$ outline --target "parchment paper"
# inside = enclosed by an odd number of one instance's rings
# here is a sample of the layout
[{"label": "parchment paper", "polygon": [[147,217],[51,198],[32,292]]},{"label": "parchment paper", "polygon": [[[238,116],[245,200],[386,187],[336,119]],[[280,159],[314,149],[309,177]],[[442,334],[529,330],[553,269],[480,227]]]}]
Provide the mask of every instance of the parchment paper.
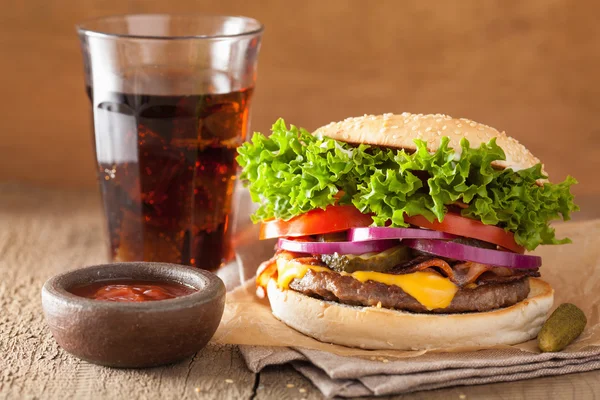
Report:
[{"label": "parchment paper", "polygon": [[[583,310],[588,320],[586,328],[580,338],[563,351],[568,352],[580,351],[591,346],[600,346],[600,219],[591,221],[556,224],[557,237],[571,237],[573,244],[554,246],[540,246],[534,254],[543,257],[543,264],[540,270],[543,279],[551,284],[555,290],[554,308],[564,302],[574,303]],[[214,339],[218,343],[266,346],[287,346],[326,351],[343,356],[362,356],[367,357],[380,356],[400,358],[413,357],[423,355],[426,351],[368,350],[347,347],[319,342],[290,328],[272,316],[268,301],[259,299],[255,295],[255,288],[253,280],[249,280],[243,285],[228,294],[223,318]],[[256,254],[262,257],[273,248],[273,242],[264,243],[258,241],[242,247],[238,259],[241,271],[255,270],[263,259],[257,259]],[[510,348],[539,353],[535,340],[512,346],[495,346],[495,348]],[[452,349],[452,351],[467,351],[492,347]],[[448,351],[442,349],[428,351]]]}]

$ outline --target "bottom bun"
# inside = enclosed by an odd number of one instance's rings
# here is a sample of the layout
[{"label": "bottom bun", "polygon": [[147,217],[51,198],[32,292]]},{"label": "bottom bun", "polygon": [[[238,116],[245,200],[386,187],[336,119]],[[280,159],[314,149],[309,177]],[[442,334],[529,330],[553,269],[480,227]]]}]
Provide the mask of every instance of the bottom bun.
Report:
[{"label": "bottom bun", "polygon": [[539,279],[530,278],[530,293],[526,299],[512,306],[488,312],[457,314],[422,314],[372,307],[350,306],[339,303],[315,299],[295,291],[279,289],[274,280],[269,281],[267,289],[268,296],[274,316],[289,326],[320,341],[367,349],[396,349],[400,350],[443,349],[517,344],[535,338],[541,328],[553,303],[553,289],[549,284]]}]

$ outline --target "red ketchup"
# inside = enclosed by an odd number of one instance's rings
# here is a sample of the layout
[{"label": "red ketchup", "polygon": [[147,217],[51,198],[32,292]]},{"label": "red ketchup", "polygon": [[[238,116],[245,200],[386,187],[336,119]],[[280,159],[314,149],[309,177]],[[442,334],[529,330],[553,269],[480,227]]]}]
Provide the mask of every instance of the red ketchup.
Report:
[{"label": "red ketchup", "polygon": [[122,280],[106,280],[78,286],[69,289],[69,292],[78,296],[96,300],[123,302],[138,302],[162,300],[170,299],[187,295],[194,293],[197,289],[174,282],[164,281],[148,281],[120,279]]}]

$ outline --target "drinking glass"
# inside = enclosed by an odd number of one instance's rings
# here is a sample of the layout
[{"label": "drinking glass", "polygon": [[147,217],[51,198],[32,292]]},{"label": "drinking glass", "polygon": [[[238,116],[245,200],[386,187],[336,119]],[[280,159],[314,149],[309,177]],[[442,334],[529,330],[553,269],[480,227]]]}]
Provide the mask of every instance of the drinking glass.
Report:
[{"label": "drinking glass", "polygon": [[115,261],[156,261],[183,264],[214,270],[233,257],[231,238],[233,216],[232,203],[237,173],[236,148],[248,135],[250,104],[256,78],[257,64],[263,27],[258,21],[247,17],[187,15],[126,15],[101,18],[82,23],[77,27],[83,54],[86,88],[92,109],[97,170],[109,236],[111,259]]}]

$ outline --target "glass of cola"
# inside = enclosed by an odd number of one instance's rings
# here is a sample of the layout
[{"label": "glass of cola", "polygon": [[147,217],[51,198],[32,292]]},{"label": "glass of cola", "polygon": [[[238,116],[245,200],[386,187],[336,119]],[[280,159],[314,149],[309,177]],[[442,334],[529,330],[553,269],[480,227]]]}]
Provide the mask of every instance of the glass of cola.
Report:
[{"label": "glass of cola", "polygon": [[241,17],[185,15],[129,15],[101,18],[77,26],[83,53],[86,88],[92,110],[97,170],[109,235],[111,260],[116,261],[155,261],[185,264],[213,271],[232,258],[231,237],[233,218],[232,202],[237,172],[236,149],[245,139],[248,132],[250,104],[255,83],[259,50],[263,27],[257,20]]}]

